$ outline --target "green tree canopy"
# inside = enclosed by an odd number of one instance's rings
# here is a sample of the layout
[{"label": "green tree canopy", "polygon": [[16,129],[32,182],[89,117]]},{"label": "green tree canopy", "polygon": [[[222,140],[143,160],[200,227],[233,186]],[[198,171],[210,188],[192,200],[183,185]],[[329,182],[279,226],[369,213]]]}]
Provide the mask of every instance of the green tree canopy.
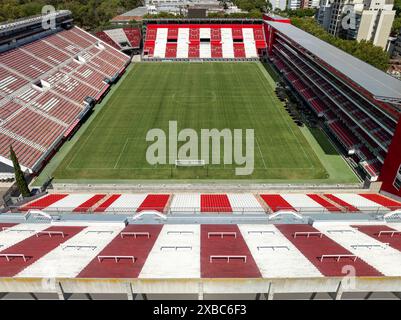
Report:
[{"label": "green tree canopy", "polygon": [[91,29],[107,24],[111,18],[126,11],[130,10],[140,5],[141,1],[139,0],[0,0],[0,22],[8,21],[41,13],[42,7],[45,5],[51,5],[58,9],[67,9],[72,11],[75,22],[79,26]]},{"label": "green tree canopy", "polygon": [[373,43],[369,41],[363,40],[359,42],[355,40],[346,40],[333,36],[325,31],[313,18],[303,17],[305,18],[292,17],[291,20],[294,25],[315,36],[362,60],[381,70],[386,71],[389,66],[389,55],[380,47],[373,45]]},{"label": "green tree canopy", "polygon": [[24,175],[20,167],[18,159],[12,147],[12,145],[10,145],[10,157],[13,163],[14,171],[16,182],[17,185],[20,192],[23,197],[27,197],[30,196],[30,192]]}]

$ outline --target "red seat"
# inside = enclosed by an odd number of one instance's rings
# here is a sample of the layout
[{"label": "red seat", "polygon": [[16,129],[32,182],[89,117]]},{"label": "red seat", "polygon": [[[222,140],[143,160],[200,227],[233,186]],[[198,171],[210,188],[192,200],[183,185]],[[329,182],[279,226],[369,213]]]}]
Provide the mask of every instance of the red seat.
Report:
[{"label": "red seat", "polygon": [[189,46],[188,53],[188,57],[191,58],[199,58],[199,44],[190,44]]}]

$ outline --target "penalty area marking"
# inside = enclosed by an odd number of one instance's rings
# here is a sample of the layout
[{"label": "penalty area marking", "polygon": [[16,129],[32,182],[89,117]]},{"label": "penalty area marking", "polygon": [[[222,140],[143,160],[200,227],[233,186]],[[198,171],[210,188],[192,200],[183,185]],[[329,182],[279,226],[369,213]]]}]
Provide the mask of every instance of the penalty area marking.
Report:
[{"label": "penalty area marking", "polygon": [[260,154],[263,162],[264,168],[264,169],[268,169],[265,162],[263,154],[262,154],[260,146],[258,140],[257,136],[255,136],[255,138],[258,148]]},{"label": "penalty area marking", "polygon": [[114,169],[116,169],[119,162],[123,153],[124,153],[124,151],[129,141],[130,140],[132,139],[128,138],[127,138],[123,147],[120,153],[114,166]]}]

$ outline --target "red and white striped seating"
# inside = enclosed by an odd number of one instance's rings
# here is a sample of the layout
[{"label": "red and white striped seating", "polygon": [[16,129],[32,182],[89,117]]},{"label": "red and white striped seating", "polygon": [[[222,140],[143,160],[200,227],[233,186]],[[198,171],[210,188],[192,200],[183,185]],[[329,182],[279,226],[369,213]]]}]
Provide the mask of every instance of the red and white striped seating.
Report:
[{"label": "red and white striped seating", "polygon": [[345,266],[353,269],[357,278],[384,279],[388,277],[400,277],[401,249],[399,238],[400,227],[396,225],[368,222],[362,225],[331,222],[309,224],[228,224],[167,224],[163,225],[110,223],[93,225],[78,221],[72,226],[61,222],[51,226],[47,223],[31,223],[13,224],[5,223],[0,225],[0,277],[31,278],[44,278],[53,277],[70,279],[79,278],[129,279],[138,278],[143,280],[216,278],[229,279],[305,279],[312,278],[323,282],[325,277],[342,278]]},{"label": "red and white striped seating", "polygon": [[144,56],[148,58],[172,59],[179,58],[195,59],[202,58],[208,59],[213,58],[229,58],[233,59],[248,58],[258,58],[258,49],[264,49],[266,44],[262,25],[246,25],[226,24],[220,25],[208,24],[204,25],[190,24],[169,24],[165,25],[161,24],[156,25],[148,24],[144,44]]},{"label": "red and white striped seating", "polygon": [[161,194],[151,194],[139,193],[137,194],[49,194],[22,206],[20,210],[38,209],[46,211],[110,213],[121,214],[132,214],[144,211],[158,211],[163,213],[178,214],[263,214],[267,212],[291,211],[308,214],[313,213],[362,212],[382,213],[401,208],[401,203],[380,194],[372,193],[361,194],[351,193],[320,194],[302,193],[259,194],[259,196],[249,193],[205,194],[193,193]]},{"label": "red and white striped seating", "polygon": [[131,47],[136,48],[140,46],[141,38],[141,32],[139,28],[123,28],[123,30],[125,33],[131,45]]}]

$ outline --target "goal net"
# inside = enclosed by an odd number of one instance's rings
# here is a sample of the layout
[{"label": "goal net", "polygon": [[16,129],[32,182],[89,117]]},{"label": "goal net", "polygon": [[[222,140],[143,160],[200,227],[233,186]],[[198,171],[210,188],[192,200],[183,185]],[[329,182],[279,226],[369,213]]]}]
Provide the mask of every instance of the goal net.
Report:
[{"label": "goal net", "polygon": [[205,160],[175,160],[175,165],[178,166],[205,166]]}]

